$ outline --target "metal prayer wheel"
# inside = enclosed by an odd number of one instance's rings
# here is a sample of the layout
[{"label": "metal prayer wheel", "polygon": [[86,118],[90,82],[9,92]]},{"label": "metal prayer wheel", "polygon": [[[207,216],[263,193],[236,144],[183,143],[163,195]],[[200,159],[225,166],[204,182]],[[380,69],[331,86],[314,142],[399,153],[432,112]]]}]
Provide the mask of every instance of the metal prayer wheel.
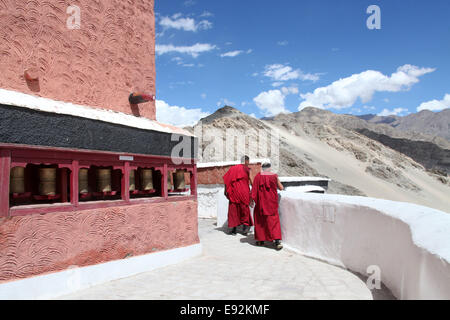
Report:
[{"label": "metal prayer wheel", "polygon": [[167,188],[168,190],[172,190],[172,182],[171,180],[172,172],[168,171],[167,180]]},{"label": "metal prayer wheel", "polygon": [[11,169],[10,174],[10,193],[18,193],[20,194],[25,193],[25,183],[24,178],[25,168],[23,167],[15,167]]},{"label": "metal prayer wheel", "polygon": [[79,170],[79,192],[80,194],[84,194],[89,192],[88,173],[88,169],[84,168],[83,168]]},{"label": "metal prayer wheel", "polygon": [[141,181],[142,187],[141,185],[142,190],[150,190],[154,189],[153,182],[153,174],[151,169],[142,169],[141,172]]},{"label": "metal prayer wheel", "polygon": [[52,196],[56,195],[56,168],[39,168],[39,194],[43,196]]},{"label": "metal prayer wheel", "polygon": [[129,191],[135,191],[136,188],[135,183],[135,170],[131,170],[130,172],[129,181]]},{"label": "metal prayer wheel", "polygon": [[185,189],[185,171],[183,170],[177,170],[174,177],[174,181],[175,189],[180,190]]},{"label": "metal prayer wheel", "polygon": [[97,169],[97,191],[100,192],[110,192],[112,191],[111,184],[111,169]]}]

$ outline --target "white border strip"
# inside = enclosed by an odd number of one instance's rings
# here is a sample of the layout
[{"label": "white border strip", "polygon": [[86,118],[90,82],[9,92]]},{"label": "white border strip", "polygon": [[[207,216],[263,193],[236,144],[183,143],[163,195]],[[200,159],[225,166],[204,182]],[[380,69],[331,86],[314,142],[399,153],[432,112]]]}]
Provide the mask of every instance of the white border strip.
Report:
[{"label": "white border strip", "polygon": [[148,130],[152,130],[161,132],[182,134],[188,136],[193,136],[193,134],[183,129],[167,125],[167,126],[146,118],[137,117],[120,112],[110,110],[91,108],[91,107],[69,103],[31,95],[19,92],[4,89],[0,89],[0,103],[2,104],[31,109],[46,112],[50,112],[58,114],[63,114],[95,120]]},{"label": "white border strip", "polygon": [[[241,164],[241,162],[239,161],[228,161],[224,162],[217,162],[201,163],[197,163],[197,168],[203,168],[216,167],[220,167],[236,165]],[[261,163],[261,164],[266,163],[271,163],[270,159],[264,158],[262,159],[250,159],[250,164],[254,164]]]},{"label": "white border strip", "polygon": [[305,182],[312,181],[310,182],[317,181],[326,181],[330,182],[332,180],[328,178],[318,177],[279,177],[281,183],[282,182]]},{"label": "white border strip", "polygon": [[20,280],[8,282],[0,284],[0,300],[23,300],[50,299],[65,295],[97,285],[106,282],[132,276],[141,273],[151,271],[155,269],[178,263],[202,254],[202,244],[196,244],[190,246],[143,255],[120,260],[117,260],[95,265],[70,269],[62,271]]}]

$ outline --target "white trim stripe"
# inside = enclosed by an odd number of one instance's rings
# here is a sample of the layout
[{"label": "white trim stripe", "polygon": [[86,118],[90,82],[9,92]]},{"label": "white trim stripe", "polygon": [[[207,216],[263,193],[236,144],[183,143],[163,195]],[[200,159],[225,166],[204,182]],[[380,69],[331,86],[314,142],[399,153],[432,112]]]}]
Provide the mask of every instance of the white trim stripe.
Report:
[{"label": "white trim stripe", "polygon": [[149,119],[138,117],[120,112],[109,110],[93,108],[88,106],[74,104],[31,95],[23,93],[0,88],[0,104],[26,108],[39,111],[68,115],[106,122],[137,128],[162,132],[180,134],[188,136],[193,136],[193,134],[183,129],[168,125],[165,125]]}]

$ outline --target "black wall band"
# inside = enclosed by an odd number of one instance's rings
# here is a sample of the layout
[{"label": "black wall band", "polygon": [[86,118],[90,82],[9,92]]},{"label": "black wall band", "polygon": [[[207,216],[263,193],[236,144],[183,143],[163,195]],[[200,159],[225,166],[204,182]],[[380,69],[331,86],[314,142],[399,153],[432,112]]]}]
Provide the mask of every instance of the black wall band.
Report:
[{"label": "black wall band", "polygon": [[[43,146],[107,151],[162,156],[171,156],[173,147],[179,144],[183,140],[175,141],[170,141],[173,134],[136,128],[73,116],[32,110],[27,108],[17,107],[0,104],[0,143],[8,143]],[[190,154],[186,154],[182,151],[174,156],[188,158],[197,158],[197,138],[188,136]]]}]

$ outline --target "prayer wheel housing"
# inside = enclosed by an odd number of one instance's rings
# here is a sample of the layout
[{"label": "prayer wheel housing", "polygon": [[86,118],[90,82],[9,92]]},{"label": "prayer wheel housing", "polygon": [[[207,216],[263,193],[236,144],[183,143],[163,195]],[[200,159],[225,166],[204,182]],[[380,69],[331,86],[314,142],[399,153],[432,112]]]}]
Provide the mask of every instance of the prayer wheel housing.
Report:
[{"label": "prayer wheel housing", "polygon": [[88,181],[88,169],[84,168],[81,168],[79,171],[79,192],[80,194],[84,194],[89,192]]},{"label": "prayer wheel housing", "polygon": [[135,183],[135,170],[131,170],[130,172],[129,181],[129,191],[135,191],[136,188]]},{"label": "prayer wheel housing", "polygon": [[142,190],[146,191],[154,189],[153,180],[153,174],[151,169],[144,169],[142,170],[141,171],[141,178]]},{"label": "prayer wheel housing", "polygon": [[39,194],[42,196],[52,196],[56,195],[56,168],[39,168]]},{"label": "prayer wheel housing", "polygon": [[112,191],[111,184],[111,169],[98,169],[97,172],[97,191],[100,192],[110,192]]},{"label": "prayer wheel housing", "polygon": [[174,177],[174,181],[175,189],[180,190],[184,190],[186,186],[185,181],[185,170],[177,170],[175,175]]},{"label": "prayer wheel housing", "polygon": [[17,193],[22,194],[20,193],[25,193],[25,183],[24,179],[25,169],[24,167],[13,167],[15,168],[11,168],[10,175],[10,193]]}]

